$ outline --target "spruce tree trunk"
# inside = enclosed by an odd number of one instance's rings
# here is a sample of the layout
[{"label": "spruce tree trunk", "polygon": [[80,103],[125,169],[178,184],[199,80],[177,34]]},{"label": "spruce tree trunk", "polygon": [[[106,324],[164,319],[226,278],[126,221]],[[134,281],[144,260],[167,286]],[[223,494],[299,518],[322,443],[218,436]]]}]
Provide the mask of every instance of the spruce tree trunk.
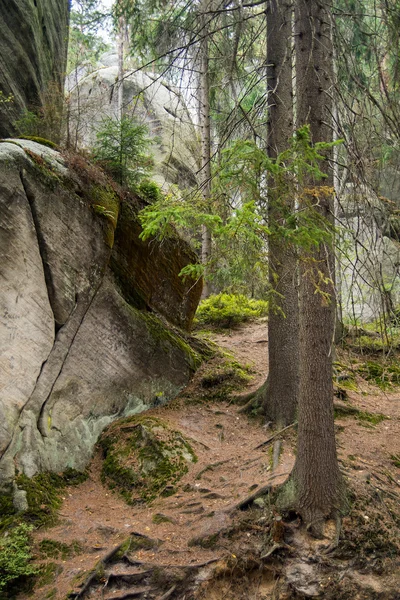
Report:
[{"label": "spruce tree trunk", "polygon": [[118,48],[118,85],[117,108],[117,116],[122,128],[123,108],[123,93],[124,71],[124,45],[125,23],[124,17],[120,16],[118,20],[118,32],[117,36],[118,40],[117,44]]},{"label": "spruce tree trunk", "polygon": [[[209,64],[208,31],[208,23],[209,17],[205,14],[209,6],[209,0],[202,0],[200,7],[200,35],[201,39],[200,43],[199,56],[200,69],[199,78],[199,101],[200,105],[199,109],[201,140],[201,159],[200,182],[201,190],[207,210],[211,210],[210,202],[211,196],[211,137],[210,114],[210,107]],[[203,265],[207,265],[211,257],[211,249],[212,243],[211,232],[204,224],[202,227],[202,244],[201,259]],[[203,285],[202,298],[207,298],[210,293],[210,287],[206,275]]]},{"label": "spruce tree trunk", "polygon": [[[269,249],[270,283],[274,293],[268,324],[269,371],[264,406],[267,417],[281,426],[286,426],[295,420],[298,398],[299,373],[298,304],[298,279],[297,258],[294,249],[274,233],[274,225],[285,225],[285,217],[295,210],[294,197],[285,197],[283,191],[279,187],[279,182],[270,177],[268,183],[268,220],[271,233],[269,240]],[[268,154],[272,159],[288,147],[293,134],[293,119],[292,24],[293,4],[291,0],[270,0],[267,12],[267,71],[268,93]]]},{"label": "spruce tree trunk", "polygon": [[[343,487],[337,460],[334,428],[332,366],[335,314],[334,265],[333,245],[328,243],[321,243],[317,249],[302,255],[300,262],[300,381],[298,415],[298,440],[296,461],[292,476],[295,490],[295,507],[315,535],[322,536],[324,520],[337,514],[343,499]],[[331,4],[329,0],[310,1],[306,0],[297,0],[295,18],[297,107],[298,126],[309,123],[313,142],[333,140],[331,90],[333,79],[333,60],[331,36],[330,13]],[[319,214],[328,222],[333,223],[334,207],[332,167],[329,163],[332,151],[328,151],[322,169],[328,176],[327,180],[303,182],[303,188],[300,192],[300,209],[307,210],[308,203],[312,203]],[[320,291],[315,292],[317,284]],[[328,299],[322,294],[329,294]]]}]

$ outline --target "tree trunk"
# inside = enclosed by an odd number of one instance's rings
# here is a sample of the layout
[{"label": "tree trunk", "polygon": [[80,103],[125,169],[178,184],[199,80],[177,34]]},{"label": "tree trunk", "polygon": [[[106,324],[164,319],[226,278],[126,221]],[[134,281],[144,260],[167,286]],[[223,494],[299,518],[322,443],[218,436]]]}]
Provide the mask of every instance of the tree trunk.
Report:
[{"label": "tree trunk", "polygon": [[[338,466],[334,431],[332,361],[335,315],[334,264],[333,244],[320,243],[318,248],[302,255],[300,263],[300,381],[298,415],[298,438],[296,463],[292,475],[295,492],[295,507],[315,535],[322,536],[325,519],[336,515],[343,501],[343,484]],[[332,105],[330,93],[333,81],[333,61],[331,37],[330,12],[331,2],[327,0],[316,2],[297,0],[295,18],[297,107],[298,126],[309,123],[313,143],[332,140]],[[318,215],[328,222],[333,223],[333,176],[330,162],[332,150],[328,150],[322,169],[329,176],[322,181],[309,180],[301,183],[304,187],[300,191],[300,209],[317,211]],[[315,208],[309,208],[310,201]]]},{"label": "tree trunk", "polygon": [[125,20],[123,16],[120,16],[118,20],[118,32],[117,36],[118,40],[117,44],[118,48],[118,85],[117,108],[117,116],[122,128],[123,108],[123,94],[124,72],[124,49],[125,27]]},{"label": "tree trunk", "polygon": [[[201,39],[200,43],[199,58],[200,65],[199,72],[199,101],[200,105],[199,109],[201,140],[201,159],[200,184],[206,210],[211,210],[210,202],[211,196],[211,141],[209,85],[209,61],[208,36],[209,17],[205,14],[209,6],[209,0],[202,0],[200,7],[200,35]],[[207,227],[203,225],[202,230],[202,246],[201,259],[203,265],[207,265],[211,257],[211,246],[212,242],[211,233]],[[210,293],[210,288],[206,275],[204,279],[203,287],[202,298],[207,298]]]},{"label": "tree trunk", "polygon": [[[268,322],[269,368],[267,390],[264,406],[268,418],[276,422],[280,426],[285,426],[295,421],[298,397],[299,374],[298,305],[298,273],[296,252],[278,234],[274,234],[274,225],[284,226],[286,216],[295,210],[294,197],[286,197],[277,180],[269,176],[268,187],[268,220],[271,233],[269,240],[269,248],[270,284],[275,293]],[[292,43],[292,24],[293,4],[291,0],[270,0],[267,12],[267,71],[268,93],[268,154],[272,159],[288,147],[293,134]]]}]

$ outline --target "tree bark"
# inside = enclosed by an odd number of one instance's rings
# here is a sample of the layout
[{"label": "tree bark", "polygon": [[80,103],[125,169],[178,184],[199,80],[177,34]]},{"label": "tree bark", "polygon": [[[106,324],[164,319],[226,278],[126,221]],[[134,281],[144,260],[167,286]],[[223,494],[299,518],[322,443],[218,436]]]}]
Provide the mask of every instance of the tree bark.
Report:
[{"label": "tree bark", "polygon": [[[337,515],[343,500],[343,485],[337,461],[334,427],[332,370],[332,355],[334,339],[335,304],[333,244],[321,243],[316,249],[303,254],[300,261],[300,376],[297,455],[292,477],[295,491],[295,507],[314,534],[321,537],[325,519]],[[297,110],[298,126],[309,123],[313,143],[332,140],[332,112],[331,89],[333,82],[333,61],[330,17],[331,0],[308,1],[297,0],[295,15]],[[330,162],[332,151],[328,150],[322,169],[329,176],[322,181],[309,180],[301,183],[304,187],[300,191],[300,210],[314,210],[328,223],[333,223],[334,214],[333,197],[333,174]],[[308,208],[311,202],[314,208]]]},{"label": "tree bark", "polygon": [[120,16],[118,20],[118,32],[117,36],[118,40],[118,85],[117,108],[117,116],[122,128],[123,108],[123,94],[124,72],[124,46],[125,24],[125,20],[123,16]]},{"label": "tree bark", "polygon": [[[207,210],[211,210],[210,202],[211,196],[211,136],[210,113],[210,107],[209,62],[208,33],[209,22],[206,13],[209,6],[209,0],[202,0],[200,6],[200,35],[201,39],[199,53],[199,88],[199,99],[200,105],[199,109],[201,140],[201,157],[200,182],[201,190]],[[202,244],[201,259],[203,265],[207,265],[211,257],[212,236],[209,228],[204,225],[202,227]],[[207,298],[210,293],[210,287],[206,275],[204,279],[203,286],[202,298]]]},{"label": "tree bark", "polygon": [[[277,225],[284,226],[286,217],[295,210],[294,197],[287,197],[279,184],[272,176],[268,179],[268,220],[271,233],[269,240],[269,263],[270,271],[269,280],[274,293],[268,325],[269,368],[267,390],[264,406],[267,417],[277,423],[280,428],[295,421],[298,399],[299,373],[299,331],[298,280],[297,257],[294,248],[289,246],[274,229]],[[293,2],[289,0],[270,0],[267,11],[267,72],[268,94],[268,154],[272,159],[289,147],[293,132],[292,16],[293,12]]]}]

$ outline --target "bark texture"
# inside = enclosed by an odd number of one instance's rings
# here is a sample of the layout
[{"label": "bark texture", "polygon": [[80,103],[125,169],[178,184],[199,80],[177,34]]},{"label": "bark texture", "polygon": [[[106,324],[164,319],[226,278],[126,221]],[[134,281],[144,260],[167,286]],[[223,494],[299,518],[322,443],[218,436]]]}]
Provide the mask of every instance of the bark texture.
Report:
[{"label": "bark texture", "polygon": [[[274,178],[270,177],[268,184],[268,219],[272,234],[269,239],[270,284],[274,292],[274,308],[269,315],[268,328],[269,352],[269,372],[265,408],[268,418],[283,426],[290,424],[295,420],[297,406],[299,378],[298,367],[299,346],[298,333],[298,282],[297,259],[295,251],[273,231],[275,226],[284,226],[286,217],[294,210],[294,196],[289,197]],[[293,3],[289,0],[271,0],[268,6],[267,19],[267,70],[268,92],[268,154],[272,159],[289,146],[293,131],[292,46],[292,21]]]},{"label": "bark texture", "polygon": [[[293,473],[296,495],[295,505],[297,510],[316,535],[322,535],[324,520],[337,512],[341,501],[342,484],[337,460],[334,427],[332,369],[332,358],[335,315],[334,258],[331,245],[322,242],[317,249],[303,256],[300,265],[300,375],[297,459]],[[330,0],[311,2],[304,0],[297,0],[295,22],[297,105],[298,126],[309,123],[313,142],[332,140],[331,116],[332,112],[331,91],[333,75],[333,63],[330,18]],[[328,162],[331,157],[329,151],[322,169],[329,177],[321,181],[305,181],[300,196],[301,209],[306,210],[311,202],[319,214],[328,222],[333,222],[333,193],[326,193],[328,185],[333,188],[332,170]],[[329,294],[328,300],[323,294]],[[320,291],[316,293],[317,284]]]}]

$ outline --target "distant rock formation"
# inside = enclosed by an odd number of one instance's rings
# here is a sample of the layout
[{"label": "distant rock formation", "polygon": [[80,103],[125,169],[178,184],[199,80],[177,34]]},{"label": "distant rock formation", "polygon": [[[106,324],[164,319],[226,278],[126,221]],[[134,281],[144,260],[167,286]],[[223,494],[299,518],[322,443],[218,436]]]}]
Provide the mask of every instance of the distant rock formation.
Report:
[{"label": "distant rock formation", "polygon": [[[183,190],[197,185],[197,173],[200,168],[200,150],[198,133],[184,100],[177,89],[167,83],[159,76],[133,70],[126,70],[123,86],[124,114],[133,114],[138,121],[146,124],[153,141],[151,151],[154,155],[155,169],[154,179],[161,185],[175,184]],[[115,53],[109,52],[102,56],[97,69],[91,72],[83,66],[68,76],[66,85],[69,97],[68,139],[72,146],[87,148],[93,146],[102,121],[106,117],[117,117],[118,77],[118,59]]]},{"label": "distant rock formation", "polygon": [[400,247],[398,231],[399,220],[395,204],[389,200],[379,197],[370,189],[365,186],[360,186],[355,189],[348,185],[340,201],[338,213],[338,225],[339,229],[337,254],[339,266],[337,270],[336,279],[341,302],[342,317],[353,322],[364,323],[378,318],[383,315],[389,316],[400,304]]},{"label": "distant rock formation", "polygon": [[16,468],[30,477],[41,470],[61,471],[67,467],[84,468],[91,456],[94,445],[105,426],[120,416],[134,414],[172,398],[185,386],[198,363],[200,356],[189,347],[183,330],[189,330],[200,296],[202,284],[182,280],[179,276],[180,269],[197,259],[186,243],[178,238],[168,239],[160,246],[153,240],[144,242],[138,238],[141,230],[136,215],[142,203],[134,198],[120,200],[106,176],[79,157],[65,159],[56,151],[31,141],[7,140],[0,144],[0,313],[0,479],[4,486],[13,479]]},{"label": "distant rock formation", "polygon": [[[0,98],[0,137],[8,137],[16,132],[13,124],[21,115],[24,110],[39,110],[44,96],[50,86],[57,90],[61,96],[64,85],[67,53],[69,0],[8,0],[0,3],[0,90],[3,94]],[[10,103],[3,101],[11,97]]]}]

